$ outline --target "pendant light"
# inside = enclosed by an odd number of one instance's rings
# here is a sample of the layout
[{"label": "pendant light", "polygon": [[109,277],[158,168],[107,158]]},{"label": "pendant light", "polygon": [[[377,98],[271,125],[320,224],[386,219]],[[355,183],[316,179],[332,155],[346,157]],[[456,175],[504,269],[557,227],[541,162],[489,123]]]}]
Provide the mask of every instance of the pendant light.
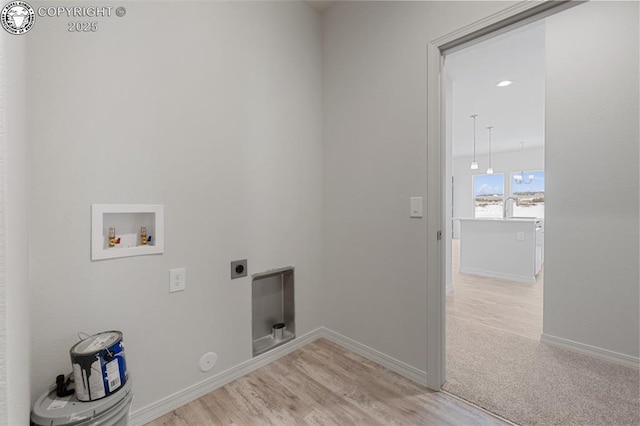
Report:
[{"label": "pendant light", "polygon": [[477,114],[473,115],[470,116],[473,120],[473,160],[470,167],[472,171],[478,169],[478,164],[476,160],[476,120]]},{"label": "pendant light", "polygon": [[[518,176],[518,174],[514,175],[514,180],[516,184],[529,184],[533,182],[534,176],[533,174],[528,175],[528,180],[524,180],[524,171],[520,171],[522,172]],[[521,141],[521,147],[523,162],[524,163],[525,156],[524,151],[524,141]]]},{"label": "pendant light", "polygon": [[487,169],[486,174],[493,174],[494,172],[493,167],[492,169],[491,149],[491,134],[493,126],[488,126],[487,128],[488,132],[489,148],[489,166]]}]

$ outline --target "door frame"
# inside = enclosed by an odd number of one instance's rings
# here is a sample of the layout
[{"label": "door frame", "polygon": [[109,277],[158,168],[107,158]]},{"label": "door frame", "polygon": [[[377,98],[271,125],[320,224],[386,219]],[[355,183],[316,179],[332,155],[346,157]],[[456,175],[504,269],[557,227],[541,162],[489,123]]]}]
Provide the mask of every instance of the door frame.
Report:
[{"label": "door frame", "polygon": [[445,175],[446,166],[445,101],[443,86],[443,68],[445,55],[504,33],[585,2],[581,0],[545,0],[541,2],[523,1],[490,16],[429,42],[427,48],[427,184],[427,227],[428,231],[427,252],[427,377],[426,384],[429,389],[439,391],[446,380],[446,315],[445,249],[451,250],[451,242],[442,236],[447,226],[448,215],[445,201],[446,187],[449,183]]}]

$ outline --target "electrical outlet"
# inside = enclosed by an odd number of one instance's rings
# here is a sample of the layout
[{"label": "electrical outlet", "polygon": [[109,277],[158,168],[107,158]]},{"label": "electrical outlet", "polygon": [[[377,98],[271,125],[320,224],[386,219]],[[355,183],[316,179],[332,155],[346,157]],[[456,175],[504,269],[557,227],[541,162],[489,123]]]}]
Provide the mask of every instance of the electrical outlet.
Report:
[{"label": "electrical outlet", "polygon": [[234,279],[247,276],[247,259],[241,259],[243,260],[232,261],[231,264],[231,279]]},{"label": "electrical outlet", "polygon": [[170,293],[182,291],[186,289],[186,268],[180,268],[176,269],[170,269],[170,280],[169,291]]}]

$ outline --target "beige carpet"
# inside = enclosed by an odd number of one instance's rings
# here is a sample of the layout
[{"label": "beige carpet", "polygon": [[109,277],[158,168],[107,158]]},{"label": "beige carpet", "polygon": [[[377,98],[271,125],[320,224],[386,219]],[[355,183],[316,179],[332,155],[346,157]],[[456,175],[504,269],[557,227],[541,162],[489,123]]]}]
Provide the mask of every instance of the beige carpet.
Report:
[{"label": "beige carpet", "polygon": [[472,322],[453,318],[447,318],[447,381],[443,389],[520,425],[640,425],[640,383],[638,371],[551,346],[513,334],[485,327]]}]

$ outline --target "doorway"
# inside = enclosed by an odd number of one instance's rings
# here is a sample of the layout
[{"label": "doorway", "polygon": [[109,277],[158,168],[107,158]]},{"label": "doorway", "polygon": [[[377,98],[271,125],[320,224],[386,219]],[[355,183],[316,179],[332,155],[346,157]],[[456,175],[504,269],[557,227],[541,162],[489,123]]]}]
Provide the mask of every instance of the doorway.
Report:
[{"label": "doorway", "polygon": [[[563,260],[553,263],[554,291],[553,305],[548,312],[556,315],[549,324],[545,323],[546,342],[564,342],[566,347],[573,344],[573,351],[553,352],[552,347],[538,343],[530,347],[535,359],[526,362],[526,351],[512,353],[508,361],[519,373],[492,389],[509,397],[517,391],[526,391],[506,405],[508,410],[520,404],[525,410],[525,417],[506,417],[519,423],[540,422],[539,414],[560,416],[548,422],[569,422],[567,415],[584,423],[592,422],[600,416],[613,416],[617,411],[608,411],[605,405],[593,403],[591,396],[600,390],[596,387],[585,390],[593,384],[593,380],[584,379],[592,372],[603,367],[613,375],[617,367],[612,364],[601,364],[581,370],[580,363],[598,363],[602,353],[622,365],[630,358],[626,355],[637,353],[637,348],[627,347],[624,339],[614,341],[605,339],[613,331],[606,316],[601,315],[603,308],[586,290],[584,286],[577,288],[578,284],[588,283],[591,293],[600,294],[596,280],[570,266],[570,257],[583,258],[585,251],[571,248],[580,235],[588,231],[587,223],[605,225],[599,221],[601,216],[592,213],[593,207],[588,211],[584,209],[586,221],[575,223],[575,216],[569,215],[583,204],[582,200],[593,194],[593,189],[567,185],[576,181],[567,178],[575,173],[578,168],[571,160],[577,151],[587,163],[596,165],[603,160],[605,154],[596,140],[586,154],[584,139],[594,140],[590,134],[585,134],[577,121],[566,122],[567,111],[583,110],[582,104],[594,105],[594,111],[604,95],[613,103],[625,101],[618,91],[592,91],[599,86],[594,83],[601,75],[598,68],[590,67],[587,52],[573,47],[591,44],[599,47],[608,61],[620,65],[628,74],[627,85],[632,79],[634,68],[607,51],[609,46],[614,45],[613,27],[603,29],[593,25],[584,25],[584,22],[597,22],[593,17],[604,13],[616,16],[617,20],[627,22],[624,16],[634,9],[621,5],[608,6],[613,10],[604,10],[604,5],[589,4],[584,7],[579,7],[560,18],[550,18],[554,23],[554,41],[562,41],[563,50],[553,43],[550,48],[556,67],[551,69],[558,73],[550,80],[554,89],[552,101],[547,104],[553,112],[547,119],[554,142],[560,142],[547,157],[550,171],[552,162],[556,172],[568,168],[574,172],[560,174],[566,183],[553,183],[554,200],[562,204],[561,208],[554,207],[553,215],[554,225],[564,224],[553,229],[562,231],[563,237],[556,237],[550,246]],[[446,233],[450,218],[447,213],[451,206],[448,202],[444,181],[449,185],[446,159],[451,145],[444,142],[445,135],[449,138],[444,104],[442,100],[447,89],[446,82],[440,80],[443,64],[443,52],[449,53],[466,42],[488,36],[482,30],[492,26],[485,23],[476,28],[432,43],[429,47],[429,89],[441,96],[435,101],[429,100],[429,190],[435,191],[435,197],[430,199],[436,206],[428,212],[434,214],[430,224],[432,231],[445,230],[445,239],[440,245],[446,247],[450,241]],[[429,241],[430,256],[429,261],[428,306],[430,310],[428,318],[428,376],[431,386],[439,389],[446,378],[445,367],[445,280],[447,269],[447,259],[438,243]],[[580,91],[567,92],[566,86],[560,85],[558,74],[564,78],[560,82],[564,84],[578,74],[569,72],[575,69],[592,70],[576,84]],[[628,390],[631,397],[621,396],[616,400],[625,400],[618,411],[627,413],[629,419],[634,417],[636,391]],[[626,318],[626,302],[615,294],[603,295],[615,305],[618,311],[609,313],[617,318]],[[568,343],[569,335],[573,335],[582,342],[599,342],[607,349],[588,352],[585,344]],[[621,148],[618,152],[637,153],[637,139],[634,146],[628,139],[619,138],[617,142]],[[614,249],[617,256],[607,257],[607,265],[616,266],[621,258],[625,258],[628,263],[632,258],[623,251]],[[486,374],[487,381],[499,379],[506,367],[503,361],[497,363],[492,373]],[[589,268],[591,275],[597,275],[606,281],[605,274],[600,274],[603,263],[594,256],[591,261],[599,264],[600,268]],[[606,381],[605,377],[599,388],[611,388],[612,383],[622,383],[622,374],[617,381]],[[499,339],[495,336],[489,339],[476,339],[475,344],[479,345],[485,342],[490,346]],[[574,323],[578,318],[581,322],[579,326],[581,335],[574,334],[579,328],[568,330],[565,325]],[[561,387],[570,382],[575,383],[581,381],[581,385],[560,391],[553,386]],[[604,141],[607,137],[609,126],[596,126]],[[621,288],[637,289],[637,281],[627,280]],[[498,19],[493,27],[505,30],[509,25],[500,26],[505,20]],[[479,390],[480,395],[489,395],[493,390],[484,386]],[[613,346],[623,348],[623,355],[610,353]],[[591,357],[579,358],[578,349],[584,349]],[[565,333],[564,338],[550,337],[561,329]],[[567,308],[584,310],[566,316]],[[534,367],[528,372],[519,368],[527,364]],[[554,299],[563,293],[568,296],[565,301]],[[582,295],[579,303],[571,304],[577,294]],[[607,191],[597,191],[600,197],[608,198]],[[571,372],[565,379],[557,381],[557,376]],[[528,179],[528,174],[520,173],[518,179]],[[627,227],[634,230],[632,221],[625,221]],[[584,327],[585,321],[594,324],[588,329]],[[633,376],[633,371],[625,371],[626,376]],[[592,113],[589,120],[596,121],[596,116]],[[636,339],[630,332],[626,339]],[[576,92],[582,95],[596,93],[590,96],[576,96]],[[589,242],[583,242],[581,247],[590,246]],[[605,178],[611,184],[617,180]],[[636,389],[631,381],[629,389]],[[474,362],[473,358],[469,357],[466,362]],[[607,158],[616,156],[607,152]],[[539,383],[547,387],[536,388]],[[625,110],[619,107],[618,115]],[[548,313],[545,302],[545,319]],[[544,357],[549,363],[540,362]],[[580,196],[574,196],[574,192],[580,192]],[[599,332],[608,329],[609,334]],[[586,410],[575,409],[590,406]],[[594,250],[603,253],[597,246]],[[548,221],[553,217],[549,212]],[[563,246],[563,254],[558,250]],[[472,339],[472,334],[465,337]],[[618,126],[625,126],[624,122]]]},{"label": "doorway", "polygon": [[446,198],[451,200],[452,219],[444,235],[450,236],[451,251],[446,249],[447,323],[469,322],[520,335],[538,341],[542,333],[545,187],[544,157],[545,61],[545,21],[538,21],[456,52],[445,57],[444,73],[447,143],[452,146],[447,151],[446,179],[453,182],[452,194],[447,193]]},{"label": "doorway", "polygon": [[452,213],[449,209],[453,200],[447,198],[448,193],[445,182],[451,182],[446,178],[453,174],[446,160],[452,153],[450,134],[446,132],[448,126],[446,108],[444,101],[448,87],[443,78],[444,56],[461,50],[466,47],[522,27],[577,4],[566,2],[550,2],[537,5],[526,3],[520,3],[498,14],[429,43],[428,48],[428,92],[441,94],[437,97],[432,96],[428,97],[428,191],[432,196],[427,206],[429,234],[438,237],[428,240],[428,268],[427,303],[428,315],[427,338],[427,387],[439,391],[446,378],[446,342],[445,338],[446,292],[446,283],[451,267],[451,259],[443,254],[451,251],[450,242],[453,236]]},{"label": "doorway", "polygon": [[[445,233],[451,248],[446,248],[446,380],[443,390],[468,400],[479,402],[484,401],[480,384],[487,382],[485,376],[491,369],[487,367],[495,360],[508,364],[512,354],[524,347],[521,338],[539,342],[542,332],[543,302],[544,202],[545,27],[542,19],[445,56],[443,79],[445,91],[447,150],[446,157],[446,179],[453,182],[452,194],[446,193],[446,198],[451,200],[452,219]],[[474,362],[469,362],[469,354],[473,354]]]}]

